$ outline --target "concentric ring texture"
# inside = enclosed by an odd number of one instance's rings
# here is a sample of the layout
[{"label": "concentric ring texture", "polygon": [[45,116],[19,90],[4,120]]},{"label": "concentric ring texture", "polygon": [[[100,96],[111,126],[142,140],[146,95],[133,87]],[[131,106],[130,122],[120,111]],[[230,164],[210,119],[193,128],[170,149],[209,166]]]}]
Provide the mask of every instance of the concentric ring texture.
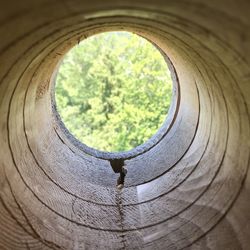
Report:
[{"label": "concentric ring texture", "polygon": [[[1,3],[0,28],[0,146],[0,249],[249,249],[250,240],[250,176],[249,172],[250,136],[249,96],[250,92],[250,22],[249,15],[250,3],[246,0],[235,1],[169,0],[102,1],[96,0],[89,2],[77,0],[51,1],[41,0],[10,1]],[[86,151],[72,139],[57,118],[54,105],[54,81],[58,66],[68,50],[87,37],[102,32],[121,30],[129,31],[146,38],[160,48],[170,60],[174,85],[174,98],[166,125],[148,144],[123,154],[128,171],[123,189],[119,190],[115,187],[117,176],[113,171],[107,158],[94,151]]]}]

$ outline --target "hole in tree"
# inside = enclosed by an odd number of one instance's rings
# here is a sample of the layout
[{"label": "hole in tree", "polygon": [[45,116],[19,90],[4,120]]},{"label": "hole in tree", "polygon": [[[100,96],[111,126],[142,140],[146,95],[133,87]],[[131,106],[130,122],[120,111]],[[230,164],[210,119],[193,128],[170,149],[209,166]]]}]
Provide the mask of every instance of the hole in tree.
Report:
[{"label": "hole in tree", "polygon": [[164,58],[160,51],[151,43],[145,39],[139,36],[129,32],[107,32],[89,37],[73,48],[67,53],[59,68],[56,80],[55,95],[57,110],[65,126],[73,136],[86,145],[98,150],[110,152],[117,152],[130,150],[144,143],[153,136],[162,125],[167,116],[168,111],[171,103],[172,93],[172,83],[171,74]]}]

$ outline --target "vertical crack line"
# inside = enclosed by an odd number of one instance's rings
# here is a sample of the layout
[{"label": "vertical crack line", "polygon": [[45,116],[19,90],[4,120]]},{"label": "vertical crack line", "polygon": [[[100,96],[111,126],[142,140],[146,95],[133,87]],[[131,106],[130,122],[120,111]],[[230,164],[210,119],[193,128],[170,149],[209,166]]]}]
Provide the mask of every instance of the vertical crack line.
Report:
[{"label": "vertical crack line", "polygon": [[122,247],[119,249],[124,250],[126,249],[125,233],[124,230],[124,212],[123,203],[122,194],[122,190],[117,189],[116,196],[116,201],[118,212],[118,223],[120,226],[122,232],[119,234],[121,239]]}]

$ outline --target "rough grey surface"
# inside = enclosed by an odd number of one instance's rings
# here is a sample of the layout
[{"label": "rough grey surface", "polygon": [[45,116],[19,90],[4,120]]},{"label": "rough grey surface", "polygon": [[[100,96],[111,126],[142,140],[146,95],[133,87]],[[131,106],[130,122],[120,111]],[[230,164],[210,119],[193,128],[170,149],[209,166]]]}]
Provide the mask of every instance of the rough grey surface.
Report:
[{"label": "rough grey surface", "polygon": [[[0,249],[210,249],[249,249],[250,229],[250,206],[249,139],[250,73],[249,69],[250,47],[250,24],[249,15],[250,3],[246,0],[208,0],[172,0],[98,1],[66,0],[62,1],[30,0],[19,1],[11,0],[1,4],[0,27],[0,141]],[[91,156],[72,143],[55,120],[51,100],[55,70],[63,55],[81,39],[95,33],[110,30],[124,30],[135,32],[152,41],[167,54],[175,67],[179,83],[179,98],[178,110],[171,128],[163,139],[151,149],[125,162],[128,170],[124,189],[118,191],[115,186],[117,177],[113,172],[108,161]]]}]

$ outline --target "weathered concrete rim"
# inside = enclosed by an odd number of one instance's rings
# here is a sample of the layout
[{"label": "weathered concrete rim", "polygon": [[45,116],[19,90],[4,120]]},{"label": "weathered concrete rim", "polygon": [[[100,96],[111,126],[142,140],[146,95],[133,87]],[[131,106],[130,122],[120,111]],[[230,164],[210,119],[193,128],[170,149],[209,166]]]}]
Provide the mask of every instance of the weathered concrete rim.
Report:
[{"label": "weathered concrete rim", "polygon": [[[55,87],[58,68],[60,67],[60,62],[55,69],[55,72],[52,79],[53,83],[51,90],[51,99],[53,112],[55,119],[61,130],[66,136],[72,144],[84,152],[97,158],[108,160],[111,159],[122,159],[126,160],[131,159],[148,151],[158,144],[166,135],[169,131],[173,125],[178,114],[181,96],[179,82],[176,70],[171,60],[168,56],[158,45],[148,38],[134,32],[134,33],[150,42],[153,46],[157,48],[164,58],[164,59],[171,74],[172,84],[172,95],[170,107],[165,119],[162,125],[158,129],[154,135],[148,139],[142,144],[132,149],[127,151],[115,152],[111,152],[99,150],[89,146],[79,140],[74,136],[70,132],[65,125],[61,118],[57,108],[55,97]],[[126,25],[124,25],[124,28],[115,29],[112,26],[112,29],[108,28],[108,23],[103,25],[104,32],[97,31],[96,33],[95,28],[89,32],[93,31],[94,32],[91,36],[106,32],[113,31],[123,31],[132,32],[126,30]],[[84,33],[80,36],[82,37],[81,41],[90,37]],[[57,131],[55,132],[62,141],[63,139]],[[98,31],[100,28],[98,26]]]}]

